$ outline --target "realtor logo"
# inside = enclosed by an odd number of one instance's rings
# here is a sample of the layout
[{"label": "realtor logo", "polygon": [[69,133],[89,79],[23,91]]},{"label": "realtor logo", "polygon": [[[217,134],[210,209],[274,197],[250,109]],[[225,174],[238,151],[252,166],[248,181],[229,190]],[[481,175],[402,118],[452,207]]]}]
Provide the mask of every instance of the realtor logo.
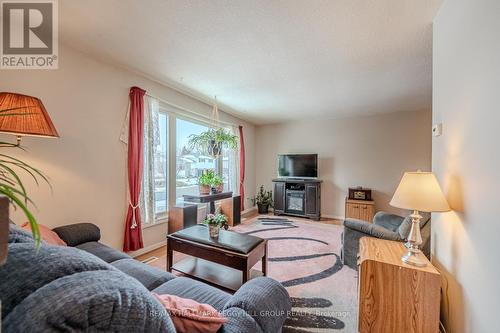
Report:
[{"label": "realtor logo", "polygon": [[1,10],[1,53],[0,69],[57,69],[58,65],[58,29],[57,4],[56,0],[34,1],[9,1],[5,0],[0,2]]}]

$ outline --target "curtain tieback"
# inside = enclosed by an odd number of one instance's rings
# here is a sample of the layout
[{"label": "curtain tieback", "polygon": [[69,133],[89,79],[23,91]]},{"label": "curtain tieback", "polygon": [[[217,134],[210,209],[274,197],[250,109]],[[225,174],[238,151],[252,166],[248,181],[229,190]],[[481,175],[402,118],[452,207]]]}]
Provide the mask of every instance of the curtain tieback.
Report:
[{"label": "curtain tieback", "polygon": [[139,206],[139,204],[135,205],[134,206],[130,200],[129,204],[133,211],[132,214],[132,218],[133,222],[131,226],[131,229],[135,229],[137,226],[135,215],[136,215],[136,210]]}]

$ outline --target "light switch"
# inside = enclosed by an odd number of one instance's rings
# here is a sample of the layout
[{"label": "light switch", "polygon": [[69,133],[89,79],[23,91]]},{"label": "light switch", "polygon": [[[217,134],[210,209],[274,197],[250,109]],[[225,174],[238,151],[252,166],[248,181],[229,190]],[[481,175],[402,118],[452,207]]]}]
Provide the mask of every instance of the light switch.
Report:
[{"label": "light switch", "polygon": [[439,124],[434,124],[432,127],[432,134],[434,137],[441,136],[442,134],[442,123],[437,123]]}]

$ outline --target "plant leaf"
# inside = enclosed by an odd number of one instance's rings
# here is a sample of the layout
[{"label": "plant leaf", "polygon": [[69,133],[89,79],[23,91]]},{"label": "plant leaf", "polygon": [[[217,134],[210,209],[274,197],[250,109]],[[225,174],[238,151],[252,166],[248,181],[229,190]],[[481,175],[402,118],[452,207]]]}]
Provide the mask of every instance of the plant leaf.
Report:
[{"label": "plant leaf", "polygon": [[38,251],[41,243],[41,237],[39,227],[37,222],[35,218],[27,207],[22,200],[19,199],[14,192],[13,192],[8,188],[0,184],[0,193],[5,195],[19,207],[23,211],[29,222],[31,227],[33,238],[35,242],[35,246]]}]

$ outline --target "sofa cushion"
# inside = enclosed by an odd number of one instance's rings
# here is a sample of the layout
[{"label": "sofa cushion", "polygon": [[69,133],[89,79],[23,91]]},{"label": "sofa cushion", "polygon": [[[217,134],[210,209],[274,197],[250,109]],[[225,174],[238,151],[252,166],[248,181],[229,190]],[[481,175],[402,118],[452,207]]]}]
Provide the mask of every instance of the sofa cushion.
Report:
[{"label": "sofa cushion", "polygon": [[175,329],[171,320],[161,304],[137,281],[121,272],[114,271],[90,271],[73,274],[55,280],[32,293],[6,317],[3,324],[5,332],[162,332],[175,333]]},{"label": "sofa cushion", "polygon": [[79,249],[84,250],[98,257],[106,262],[110,263],[120,259],[128,259],[132,257],[122,252],[105,245],[101,243],[94,241],[83,243],[76,246]]},{"label": "sofa cushion", "polygon": [[288,293],[284,286],[279,282],[273,279],[266,277],[258,277],[250,280],[240,287],[226,304],[224,307],[223,315],[233,317],[234,315],[231,310],[235,308],[243,309],[247,313],[251,315],[263,332],[279,332],[285,321],[289,312],[292,308],[292,304]]},{"label": "sofa cushion", "polygon": [[31,232],[25,230],[11,222],[9,225],[9,238],[8,243],[32,243],[33,245],[34,241]]},{"label": "sofa cushion", "polygon": [[162,284],[172,279],[176,278],[176,276],[170,273],[161,270],[131,258],[126,258],[115,261],[111,263],[114,267],[136,279],[144,285],[148,290],[152,290],[156,288]]},{"label": "sofa cushion", "polygon": [[43,286],[61,277],[79,272],[94,270],[101,270],[116,271],[113,267],[96,257],[75,248],[43,245],[37,250],[32,243],[10,243],[8,249],[8,260],[0,269],[0,292],[2,303],[2,316],[6,315],[18,304],[29,295]]},{"label": "sofa cushion", "polygon": [[99,241],[101,236],[99,227],[91,223],[75,223],[77,224],[72,224],[54,228],[53,231],[58,234],[61,239],[69,246],[76,246],[83,243],[95,241],[95,242]]},{"label": "sofa cushion", "polygon": [[190,299],[192,299],[200,303],[204,303],[209,304],[219,311],[222,311],[224,305],[228,302],[231,297],[229,294],[211,286],[186,277],[178,277],[171,280],[154,289],[153,292],[157,294],[168,294]]},{"label": "sofa cushion", "polygon": [[[260,327],[251,315],[257,316],[258,314],[249,313],[241,308],[236,307],[232,307],[223,310],[222,315],[226,317],[228,320],[222,327],[218,333],[238,333],[245,332],[260,333],[264,333]],[[291,329],[289,332],[293,332]],[[301,333],[298,330],[297,333]]]}]

